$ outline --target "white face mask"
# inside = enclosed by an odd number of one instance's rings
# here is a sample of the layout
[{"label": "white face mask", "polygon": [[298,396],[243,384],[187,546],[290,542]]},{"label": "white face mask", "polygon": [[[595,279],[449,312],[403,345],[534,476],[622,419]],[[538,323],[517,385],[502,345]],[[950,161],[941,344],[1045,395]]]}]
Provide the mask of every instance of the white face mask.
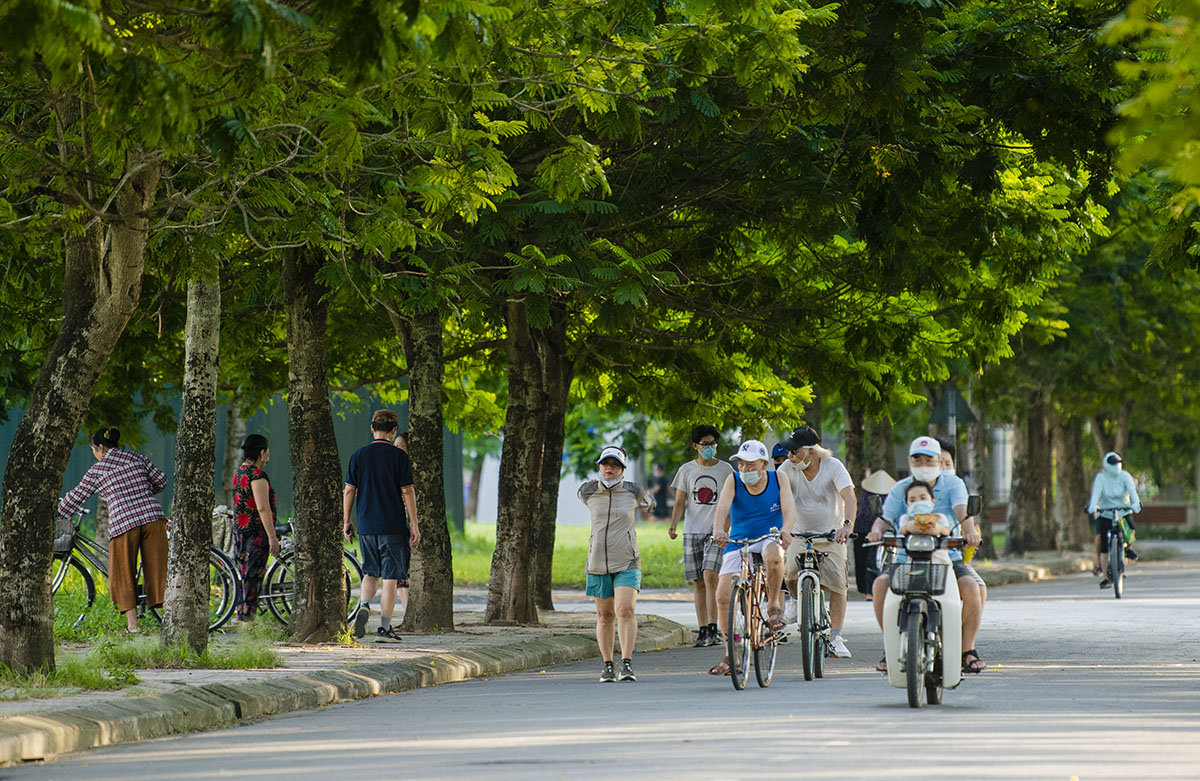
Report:
[{"label": "white face mask", "polygon": [[941,472],[940,466],[912,466],[911,472],[914,479],[929,483],[933,483],[940,476]]},{"label": "white face mask", "polygon": [[622,482],[622,477],[618,475],[618,477],[611,479],[600,478],[600,481],[605,487],[610,489],[614,487],[618,484]]},{"label": "white face mask", "polygon": [[743,483],[748,486],[752,486],[758,483],[761,475],[758,471],[752,471],[748,472],[738,472]]}]

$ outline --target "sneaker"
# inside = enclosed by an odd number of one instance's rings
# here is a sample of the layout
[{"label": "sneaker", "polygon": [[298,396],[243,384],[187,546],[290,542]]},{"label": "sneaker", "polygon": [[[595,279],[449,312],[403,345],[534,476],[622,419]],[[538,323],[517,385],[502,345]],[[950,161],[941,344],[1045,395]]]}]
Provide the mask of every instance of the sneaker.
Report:
[{"label": "sneaker", "polygon": [[697,648],[709,646],[709,628],[706,624],[700,627],[697,638],[693,646]]},{"label": "sneaker", "polygon": [[616,675],[613,662],[609,661],[610,662],[605,662],[599,680],[601,682],[616,682]]},{"label": "sneaker", "polygon": [[793,599],[788,599],[786,602],[784,612],[785,621],[790,624],[798,622],[798,613],[797,600]]},{"label": "sneaker", "polygon": [[852,658],[852,654],[847,647],[842,636],[836,634],[832,639],[829,645],[829,656],[836,658]]},{"label": "sneaker", "polygon": [[778,635],[777,644],[788,644],[788,634],[782,630]]},{"label": "sneaker", "polygon": [[378,640],[394,641],[397,642],[403,640],[399,633],[397,627],[393,625],[385,630],[382,626],[377,628],[376,636]]},{"label": "sneaker", "polygon": [[714,628],[710,628],[708,636],[707,646],[719,646],[724,644],[724,639],[722,634],[719,629]]},{"label": "sneaker", "polygon": [[1135,550],[1131,547],[1126,547],[1125,554],[1128,559],[1132,561],[1138,561],[1139,556]]},{"label": "sneaker", "polygon": [[355,614],[354,622],[353,637],[358,638],[364,637],[366,630],[366,626],[370,616],[370,609],[368,604],[364,602],[360,604]]},{"label": "sneaker", "polygon": [[1103,589],[1108,588],[1112,585],[1109,579],[1105,578],[1099,583],[1099,588]]},{"label": "sneaker", "polygon": [[623,659],[622,661],[619,679],[621,681],[636,681],[636,676],[633,671],[630,659]]}]

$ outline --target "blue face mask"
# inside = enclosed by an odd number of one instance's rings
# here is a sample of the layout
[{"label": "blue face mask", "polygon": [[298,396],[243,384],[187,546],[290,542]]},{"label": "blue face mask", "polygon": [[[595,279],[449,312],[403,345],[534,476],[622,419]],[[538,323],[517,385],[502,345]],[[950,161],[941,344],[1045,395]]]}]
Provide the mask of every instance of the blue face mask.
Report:
[{"label": "blue face mask", "polygon": [[701,458],[707,460],[713,460],[716,456],[717,449],[716,445],[703,445],[700,449]]},{"label": "blue face mask", "polygon": [[934,510],[934,503],[929,500],[921,500],[909,505],[907,509],[909,514],[916,515],[914,514],[932,513]]}]

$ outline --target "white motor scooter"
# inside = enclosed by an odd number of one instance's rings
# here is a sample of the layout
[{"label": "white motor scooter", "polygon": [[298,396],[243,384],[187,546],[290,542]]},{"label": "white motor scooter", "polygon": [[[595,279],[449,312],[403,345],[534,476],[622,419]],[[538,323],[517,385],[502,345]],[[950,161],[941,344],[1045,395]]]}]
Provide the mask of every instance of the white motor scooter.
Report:
[{"label": "white motor scooter", "polygon": [[910,534],[903,536],[884,536],[883,545],[903,549],[907,554],[907,561],[893,564],[890,571],[891,581],[883,604],[883,627],[888,680],[893,687],[907,688],[909,706],[916,708],[922,707],[926,700],[931,704],[941,704],[943,688],[954,688],[961,682],[962,605],[947,548],[961,547],[963,538]]}]

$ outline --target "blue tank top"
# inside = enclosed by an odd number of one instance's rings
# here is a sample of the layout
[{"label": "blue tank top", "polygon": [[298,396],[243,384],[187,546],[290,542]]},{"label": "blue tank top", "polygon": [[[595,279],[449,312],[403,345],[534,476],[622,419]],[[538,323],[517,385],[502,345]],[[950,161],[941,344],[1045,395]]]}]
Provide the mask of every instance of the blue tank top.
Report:
[{"label": "blue tank top", "polygon": [[[730,511],[731,523],[729,535],[730,539],[753,539],[767,534],[771,528],[781,528],[783,521],[778,480],[776,473],[768,469],[766,490],[757,496],[749,493],[739,475],[734,475],[735,489]],[[731,543],[726,546],[725,553],[738,550],[738,546]]]}]

